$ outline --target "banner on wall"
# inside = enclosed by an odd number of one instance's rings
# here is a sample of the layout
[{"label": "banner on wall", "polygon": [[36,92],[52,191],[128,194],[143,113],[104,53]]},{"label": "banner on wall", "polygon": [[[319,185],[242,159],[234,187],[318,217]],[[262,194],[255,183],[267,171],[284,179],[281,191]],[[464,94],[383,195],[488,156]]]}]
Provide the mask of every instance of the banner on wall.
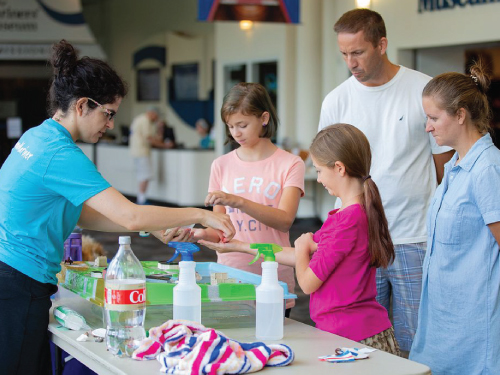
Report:
[{"label": "banner on wall", "polygon": [[299,18],[300,14],[300,0],[198,0],[198,20],[207,22],[220,21],[236,21],[247,20],[261,22],[296,23],[300,22]]},{"label": "banner on wall", "polygon": [[100,47],[95,44],[95,40],[83,16],[81,2],[80,0],[0,0],[0,60],[5,59],[31,60],[36,59],[45,59],[50,55],[52,43],[64,38],[79,48],[80,54],[104,59],[104,54]]}]

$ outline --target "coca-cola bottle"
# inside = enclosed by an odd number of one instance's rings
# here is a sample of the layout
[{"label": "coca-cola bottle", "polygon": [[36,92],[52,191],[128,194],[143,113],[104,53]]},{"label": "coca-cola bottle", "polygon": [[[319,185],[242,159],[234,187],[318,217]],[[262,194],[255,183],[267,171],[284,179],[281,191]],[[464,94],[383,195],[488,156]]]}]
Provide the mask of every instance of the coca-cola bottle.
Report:
[{"label": "coca-cola bottle", "polygon": [[141,264],[134,254],[130,245],[132,239],[128,236],[119,236],[119,250],[107,268],[105,280],[105,308],[106,330],[106,344],[108,349],[112,354],[122,357],[126,356],[130,357],[135,349],[139,346],[140,341],[145,338],[144,324],[146,311],[146,281],[144,271]]}]

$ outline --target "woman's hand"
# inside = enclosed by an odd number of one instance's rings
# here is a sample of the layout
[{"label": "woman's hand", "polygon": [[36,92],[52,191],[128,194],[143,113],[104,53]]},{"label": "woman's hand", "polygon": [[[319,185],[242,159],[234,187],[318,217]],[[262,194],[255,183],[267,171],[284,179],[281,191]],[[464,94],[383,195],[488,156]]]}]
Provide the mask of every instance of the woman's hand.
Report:
[{"label": "woman's hand", "polygon": [[240,205],[241,197],[231,194],[225,193],[220,191],[209,192],[205,200],[205,206],[212,206],[219,205],[232,207],[237,209]]},{"label": "woman's hand", "polygon": [[216,243],[203,240],[199,240],[198,243],[212,250],[214,250],[220,253],[238,252],[245,253],[250,250],[250,244],[242,242],[237,240],[233,240],[225,243],[221,242]]},{"label": "woman's hand", "polygon": [[311,255],[317,250],[317,244],[313,239],[313,233],[309,232],[310,233],[305,233],[300,236],[294,243],[295,249],[297,251],[304,252],[308,252],[310,256]]},{"label": "woman's hand", "polygon": [[190,228],[184,228],[179,227],[175,228],[170,228],[166,230],[155,231],[151,232],[155,237],[165,244],[168,244],[168,242],[194,242],[193,237],[193,230]]},{"label": "woman's hand", "polygon": [[235,233],[235,229],[233,224],[228,214],[221,213],[202,210],[205,212],[205,216],[202,221],[201,224],[205,226],[205,227],[209,227],[222,232],[223,236],[220,236],[223,241],[230,241],[234,237]]}]

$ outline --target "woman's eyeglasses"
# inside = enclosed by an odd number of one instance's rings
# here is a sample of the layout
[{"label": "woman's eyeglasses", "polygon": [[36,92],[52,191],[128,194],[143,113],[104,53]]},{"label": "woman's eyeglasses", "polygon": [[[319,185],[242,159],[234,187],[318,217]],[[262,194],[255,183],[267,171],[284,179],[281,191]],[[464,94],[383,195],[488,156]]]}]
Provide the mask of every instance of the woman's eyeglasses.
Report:
[{"label": "woman's eyeglasses", "polygon": [[116,114],[116,112],[115,111],[105,108],[105,107],[93,99],[89,97],[86,98],[91,101],[101,108],[103,111],[103,113],[107,113],[106,114],[108,121],[112,121]]}]

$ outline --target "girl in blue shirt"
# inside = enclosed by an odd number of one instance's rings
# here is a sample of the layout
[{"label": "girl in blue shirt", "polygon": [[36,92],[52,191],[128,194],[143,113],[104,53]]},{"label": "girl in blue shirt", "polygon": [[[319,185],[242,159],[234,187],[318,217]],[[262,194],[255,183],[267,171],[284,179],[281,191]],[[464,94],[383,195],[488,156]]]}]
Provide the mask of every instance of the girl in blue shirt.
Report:
[{"label": "girl in blue shirt", "polygon": [[[64,40],[55,45],[51,62],[55,72],[48,97],[50,118],[23,135],[0,170],[0,363],[6,374],[51,374],[51,368],[47,329],[51,304],[50,297],[57,289],[56,275],[60,268],[65,240],[77,224],[82,228],[112,232],[149,231],[165,242],[172,240],[175,230],[164,236],[163,229],[197,223],[222,231],[225,237],[232,238],[235,231],[228,215],[195,208],[171,208],[134,205],[104,180],[94,165],[74,143],[78,139],[88,143],[96,143],[108,129],[113,129],[115,116],[126,91],[125,84],[113,69],[102,61],[86,57],[79,60],[73,47]],[[175,239],[190,237],[189,228]]]},{"label": "girl in blue shirt", "polygon": [[489,107],[486,92],[490,82],[480,62],[472,66],[470,75],[447,73],[437,76],[428,83],[423,92],[423,106],[427,116],[426,130],[432,133],[438,145],[447,145],[457,151],[446,165],[443,181],[436,191],[428,212],[428,245],[423,267],[422,295],[419,313],[418,326],[409,359],[429,365],[434,375],[475,374],[500,374],[500,256],[499,252],[500,236],[500,200],[498,196],[500,185],[500,151],[493,145],[489,132]]}]

